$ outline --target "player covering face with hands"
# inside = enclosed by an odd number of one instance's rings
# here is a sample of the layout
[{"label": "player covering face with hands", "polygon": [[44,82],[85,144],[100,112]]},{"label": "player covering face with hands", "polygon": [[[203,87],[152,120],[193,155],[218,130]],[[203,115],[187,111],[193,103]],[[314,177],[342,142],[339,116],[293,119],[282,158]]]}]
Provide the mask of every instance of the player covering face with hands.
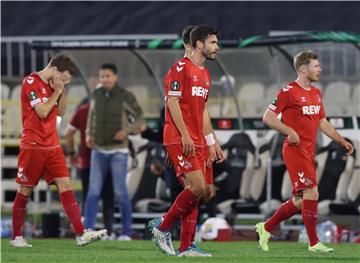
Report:
[{"label": "player covering face with hands", "polygon": [[75,66],[71,59],[64,54],[59,54],[52,58],[49,64],[41,71],[32,73],[23,80],[21,91],[21,103],[23,130],[20,145],[20,151],[18,159],[18,171],[16,181],[19,185],[19,189],[17,193],[13,206],[12,214],[13,234],[10,244],[15,247],[31,247],[23,237],[23,227],[26,215],[26,206],[33,189],[42,177],[49,184],[55,184],[58,190],[63,208],[71,223],[76,235],[76,241],[79,246],[86,245],[99,239],[106,234],[105,230],[86,232],[81,222],[81,218],[79,208],[73,192],[63,151],[60,145],[56,127],[56,120],[57,116],[64,116],[66,109],[66,103],[67,99],[65,90],[66,86],[71,82],[71,77],[75,72]]}]

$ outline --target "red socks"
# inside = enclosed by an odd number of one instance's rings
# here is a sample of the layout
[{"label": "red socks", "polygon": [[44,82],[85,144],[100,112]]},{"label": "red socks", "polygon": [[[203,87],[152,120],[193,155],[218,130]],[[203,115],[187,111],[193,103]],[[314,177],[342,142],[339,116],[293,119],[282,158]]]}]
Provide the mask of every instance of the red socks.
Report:
[{"label": "red socks", "polygon": [[164,217],[164,219],[159,228],[162,231],[169,231],[173,225],[180,217],[193,210],[193,208],[197,206],[198,201],[196,196],[187,188],[185,188],[177,197],[175,201],[169,210]]},{"label": "red socks", "polygon": [[81,222],[81,217],[79,208],[73,192],[74,191],[71,190],[60,193],[60,200],[63,206],[64,210],[68,217],[74,229],[75,235],[79,235],[83,234],[84,230],[84,228]]},{"label": "red socks", "polygon": [[17,191],[16,197],[13,204],[12,215],[12,228],[13,226],[12,239],[13,239],[17,236],[23,236],[23,226],[25,221],[26,215],[27,210],[26,207],[29,197],[26,196],[18,192]]},{"label": "red socks", "polygon": [[303,221],[305,225],[310,244],[310,246],[312,246],[316,245],[319,241],[317,234],[317,229],[316,231],[318,212],[317,214],[318,202],[317,200],[303,200],[302,213]]},{"label": "red socks", "polygon": [[186,250],[191,244],[194,240],[196,229],[197,220],[198,212],[198,206],[194,207],[192,211],[191,211],[187,214],[182,216],[181,221],[180,246],[179,251],[182,252]]},{"label": "red socks", "polygon": [[266,221],[265,226],[266,231],[271,232],[272,232],[275,227],[283,221],[289,218],[295,214],[300,212],[302,210],[297,207],[293,204],[292,198],[281,205],[280,207],[271,218]]}]

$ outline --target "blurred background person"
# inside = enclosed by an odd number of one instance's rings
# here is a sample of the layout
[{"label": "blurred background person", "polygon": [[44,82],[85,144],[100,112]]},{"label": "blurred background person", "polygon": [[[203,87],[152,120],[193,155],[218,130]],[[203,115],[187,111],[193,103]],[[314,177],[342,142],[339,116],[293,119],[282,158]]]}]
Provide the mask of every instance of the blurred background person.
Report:
[{"label": "blurred background person", "polygon": [[[84,206],[88,190],[90,170],[90,165],[91,149],[87,147],[85,140],[86,138],[85,132],[87,123],[88,113],[90,108],[90,104],[88,101],[84,104],[79,106],[71,119],[66,130],[65,136],[67,152],[71,166],[77,168],[77,173],[81,180],[82,188],[82,215],[84,212]],[[107,231],[108,238],[114,238],[113,232],[114,212],[114,196],[111,176],[106,176],[101,195],[103,203],[102,201],[104,226]],[[78,152],[76,151],[75,138],[76,131],[80,131],[80,143],[78,148]]]},{"label": "blurred background person", "polygon": [[[99,71],[99,78],[101,85],[94,91],[91,103],[86,132],[86,142],[89,148],[92,148],[89,184],[89,188],[85,204],[85,227],[92,229],[95,227],[99,199],[104,181],[109,171],[111,171],[115,200],[120,207],[122,218],[122,233],[118,240],[131,240],[132,230],[131,231],[132,217],[132,205],[130,201],[126,184],[128,152],[128,134],[138,134],[144,129],[145,123],[142,110],[138,104],[134,95],[130,92],[122,88],[117,84],[118,80],[117,69],[114,64],[103,64]],[[134,121],[130,125],[129,121],[130,116]]]}]

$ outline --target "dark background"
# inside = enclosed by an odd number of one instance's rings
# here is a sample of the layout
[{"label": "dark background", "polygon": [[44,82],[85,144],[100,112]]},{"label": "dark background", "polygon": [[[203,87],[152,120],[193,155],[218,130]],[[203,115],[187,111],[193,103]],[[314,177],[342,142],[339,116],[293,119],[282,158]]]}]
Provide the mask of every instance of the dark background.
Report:
[{"label": "dark background", "polygon": [[230,2],[98,2],[23,2],[1,1],[1,8],[2,13],[1,22],[2,36],[63,35],[121,34],[166,34],[179,33],[186,24],[210,24],[218,27],[222,38],[231,39],[259,34],[267,34],[270,30],[303,31],[318,31],[339,30],[359,32],[360,24],[360,2]]}]

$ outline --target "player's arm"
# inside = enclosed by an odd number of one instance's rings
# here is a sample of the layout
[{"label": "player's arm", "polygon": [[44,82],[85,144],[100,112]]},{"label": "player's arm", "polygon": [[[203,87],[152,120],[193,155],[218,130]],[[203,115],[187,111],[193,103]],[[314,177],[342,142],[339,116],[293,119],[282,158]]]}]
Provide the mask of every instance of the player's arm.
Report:
[{"label": "player's arm", "polygon": [[328,121],[326,118],[322,118],[320,121],[320,125],[319,126],[321,131],[330,138],[341,145],[347,151],[347,155],[351,155],[353,152],[353,147],[351,143],[344,139]]},{"label": "player's arm", "polygon": [[186,127],[180,107],[179,103],[180,99],[181,98],[175,97],[168,97],[167,102],[167,106],[169,110],[171,116],[174,122],[176,127],[180,133],[182,138],[182,142],[184,153],[187,156],[191,156],[195,155],[195,147],[193,142]]},{"label": "player's arm", "polygon": [[93,148],[95,144],[94,135],[94,129],[93,125],[94,119],[94,101],[91,101],[89,110],[88,115],[86,131],[85,130],[86,136],[86,144],[89,149]]},{"label": "player's arm", "polygon": [[135,97],[132,93],[128,93],[128,100],[124,102],[124,107],[125,109],[128,113],[130,115],[134,118],[134,122],[129,125],[127,129],[128,133],[133,134],[138,134],[145,130],[146,128],[146,123],[143,114],[143,112]]},{"label": "player's arm", "polygon": [[67,106],[67,95],[65,91],[61,94],[61,95],[58,101],[57,110],[57,114],[58,116],[63,117],[65,115]]},{"label": "player's arm", "polygon": [[62,117],[65,115],[67,106],[67,94],[65,91],[65,86],[69,84],[70,84],[71,80],[71,76],[67,71],[62,74],[62,77],[64,85],[64,90],[62,93],[58,102],[57,109],[57,115]]},{"label": "player's arm", "polygon": [[263,121],[266,125],[275,130],[288,136],[288,140],[290,145],[298,145],[299,143],[299,135],[290,127],[281,122],[277,117],[276,113],[269,109],[267,109],[264,114],[263,117]]},{"label": "player's arm", "polygon": [[50,85],[54,91],[50,98],[48,101],[42,104],[35,106],[35,110],[37,114],[40,118],[45,119],[56,104],[58,100],[63,92],[65,84],[64,79],[61,73],[58,73],[54,74],[53,78],[50,82]]},{"label": "player's arm", "polygon": [[48,101],[42,104],[37,105],[34,109],[37,114],[41,119],[45,119],[56,104],[60,96],[61,96],[62,90],[58,89],[60,90],[54,90],[53,94],[51,96],[48,100]]},{"label": "player's arm", "polygon": [[75,166],[78,162],[78,155],[76,154],[75,147],[75,143],[74,136],[77,131],[77,129],[73,126],[70,124],[69,124],[66,130],[65,136],[65,140],[68,153],[70,156],[70,163]]},{"label": "player's arm", "polygon": [[211,121],[210,115],[206,107],[204,107],[203,118],[203,130],[206,141],[209,148],[210,156],[210,160],[208,161],[217,161],[217,163],[220,163],[224,161],[224,155],[218,140],[212,126]]}]

